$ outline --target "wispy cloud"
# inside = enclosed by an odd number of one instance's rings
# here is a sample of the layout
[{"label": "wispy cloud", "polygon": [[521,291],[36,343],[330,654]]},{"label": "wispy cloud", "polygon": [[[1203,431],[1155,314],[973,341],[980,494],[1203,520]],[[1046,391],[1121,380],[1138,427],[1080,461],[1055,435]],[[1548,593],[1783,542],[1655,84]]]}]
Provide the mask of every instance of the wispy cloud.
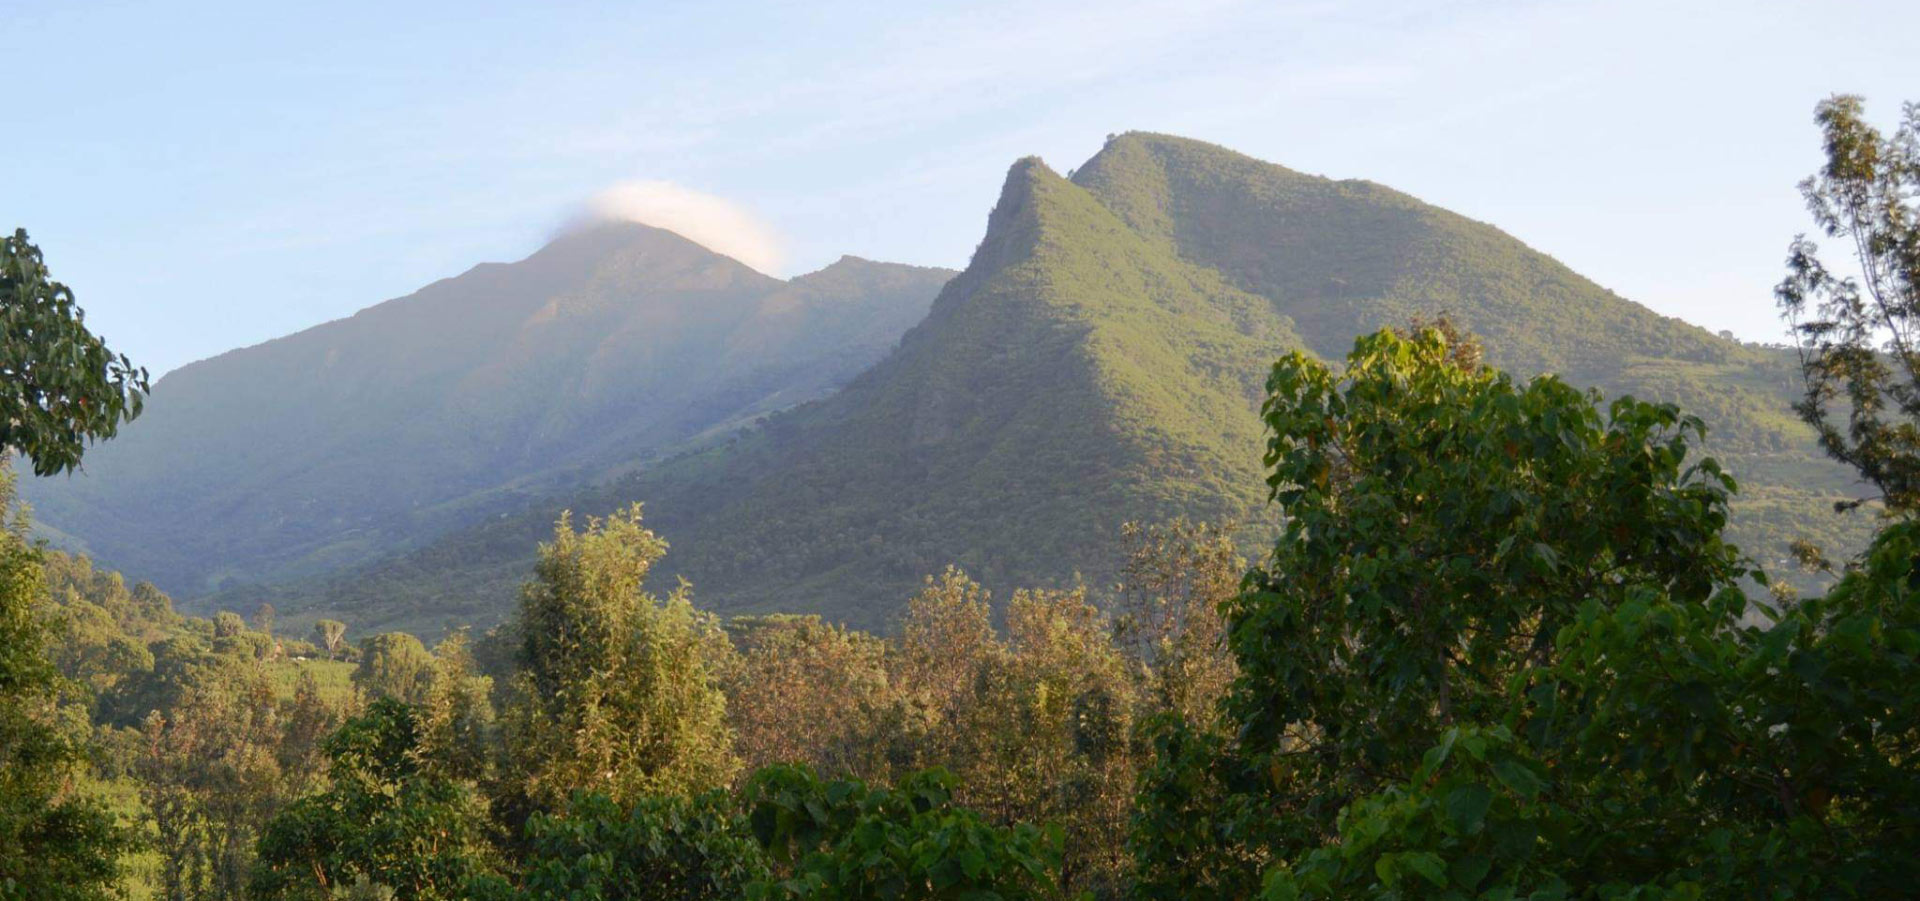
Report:
[{"label": "wispy cloud", "polygon": [[716,252],[724,254],[763,272],[777,275],[786,263],[786,244],[777,232],[750,210],[729,200],[659,179],[620,182],[598,193],[588,203],[589,216],[602,221],[632,221],[672,231]]}]

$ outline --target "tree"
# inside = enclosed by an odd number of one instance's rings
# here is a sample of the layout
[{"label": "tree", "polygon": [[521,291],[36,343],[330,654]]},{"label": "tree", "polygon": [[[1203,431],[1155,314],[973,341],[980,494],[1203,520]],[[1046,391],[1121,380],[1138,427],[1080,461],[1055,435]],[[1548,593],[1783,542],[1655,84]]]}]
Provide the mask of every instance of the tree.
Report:
[{"label": "tree", "polygon": [[[282,729],[272,683],[250,657],[198,654],[201,660],[180,668],[170,699],[151,707],[142,726],[142,748],[134,764],[143,802],[152,816],[161,864],[161,883],[167,898],[245,898],[257,833],[283,802],[283,773],[279,766]],[[173,668],[171,662],[155,666],[157,671]]]},{"label": "tree", "polygon": [[906,694],[919,722],[917,728],[937,743],[922,750],[916,766],[925,766],[926,759],[954,759],[953,747],[939,744],[942,738],[968,741],[975,737],[959,726],[959,717],[978,674],[994,659],[999,650],[987,592],[958,569],[949,566],[938,580],[928,577],[924,588],[910,600],[891,666],[892,676]]},{"label": "tree", "polygon": [[0,445],[28,456],[35,474],[45,476],[75,469],[89,442],[113,437],[120,423],[139,416],[149,384],[145,368],[135,368],[124,355],[116,355],[85,327],[84,315],[66,286],[52,280],[39,251],[23,228],[0,240]]},{"label": "tree", "polygon": [[556,809],[578,789],[602,791],[621,804],[643,795],[694,793],[725,784],[737,769],[720,681],[732,650],[714,618],[693,608],[684,586],[663,600],[641,590],[646,574],[665,552],[665,543],[642,526],[638,504],[605,519],[590,519],[585,530],[576,532],[564,514],[556,525],[553,542],[541,544],[535,578],[523,587],[518,628],[522,643],[513,696],[505,716],[507,742],[522,797],[542,808]]},{"label": "tree", "polygon": [[1819,104],[1815,118],[1822,130],[1827,163],[1800,186],[1814,220],[1824,234],[1850,244],[1845,263],[1834,268],[1821,258],[1819,246],[1802,234],[1792,242],[1787,261],[1788,274],[1776,290],[1777,300],[1795,335],[1807,387],[1795,411],[1816,430],[1822,446],[1830,456],[1851,466],[1879,490],[1889,509],[1908,512],[1920,507],[1920,207],[1920,105],[1908,104],[1896,133],[1887,138],[1865,121],[1863,100],[1856,96],[1836,96]]},{"label": "tree", "polygon": [[315,622],[313,627],[314,643],[324,649],[330,659],[336,656],[343,643],[346,627],[344,623],[334,620],[322,619]]},{"label": "tree", "polygon": [[1080,588],[1072,591],[1017,590],[1006,606],[1006,650],[996,666],[978,675],[969,725],[983,752],[960,771],[959,799],[1001,824],[1046,823],[1061,827],[1065,840],[1061,881],[1068,890],[1096,889],[1105,897],[1123,896],[1122,878],[1127,869],[1126,828],[1138,765],[1132,740],[1135,712],[1140,708],[1139,683],[1126,658],[1113,643],[1113,625]]},{"label": "tree", "polygon": [[1059,897],[1059,874],[1063,840],[1059,829],[1022,824],[998,828],[954,801],[957,779],[942,769],[910,775],[893,788],[874,788],[857,781],[824,782],[805,767],[779,766],[757,772],[745,789],[752,829],[778,869],[774,878],[752,885],[747,896],[756,899],[927,899],[970,898],[1035,899]]},{"label": "tree", "polygon": [[263,602],[256,609],[251,621],[255,631],[272,636],[276,611],[272,604]]},{"label": "tree", "polygon": [[728,627],[741,645],[741,661],[728,680],[728,714],[736,735],[735,747],[749,771],[774,763],[806,763],[829,775],[881,779],[889,774],[886,742],[880,734],[899,713],[899,699],[886,670],[887,643],[868,634],[827,624],[816,616],[773,616],[731,621]]},{"label": "tree", "polygon": [[328,898],[334,889],[361,882],[390,889],[396,898],[408,901],[447,901],[466,897],[467,882],[494,871],[496,854],[489,840],[485,807],[471,784],[454,777],[430,751],[426,726],[417,710],[391,697],[379,697],[325,741],[329,788],[295,802],[277,814],[262,831],[250,884],[255,898]]},{"label": "tree", "polygon": [[388,697],[404,703],[418,705],[426,702],[432,690],[435,672],[435,660],[418,639],[407,633],[389,631],[363,640],[360,661],[351,677],[354,684],[369,699]]},{"label": "tree", "polygon": [[471,888],[475,901],[571,901],[582,897],[615,901],[730,901],[745,897],[748,887],[767,875],[766,857],[737,811],[733,799],[717,791],[694,796],[642,796],[624,808],[603,793],[583,792],[571,799],[559,815],[535,814],[526,826],[527,847],[515,886],[499,879],[483,880]]},{"label": "tree", "polygon": [[890,664],[897,692],[905,699],[906,721],[888,739],[897,770],[942,768],[955,774],[954,798],[992,824],[1055,823],[1064,829],[1066,854],[1059,875],[1069,889],[1115,890],[1124,868],[1126,812],[1137,766],[1130,737],[1141,683],[1115,642],[1113,625],[1082,591],[1017,591],[1007,604],[1005,638],[994,631],[988,594],[957,569],[950,568],[912,599]]},{"label": "tree", "polygon": [[74,778],[85,766],[84,713],[60,702],[60,679],[48,654],[47,622],[39,604],[45,590],[38,549],[27,541],[27,522],[13,501],[13,473],[0,463],[0,899],[87,899],[111,897],[121,854],[131,839],[99,801],[76,792]]},{"label": "tree", "polygon": [[285,778],[286,794],[291,797],[304,796],[325,778],[324,742],[342,723],[343,711],[324,697],[312,672],[303,669],[296,681],[292,698],[281,703],[279,715],[282,731],[275,757]]},{"label": "tree", "polygon": [[1153,701],[1153,712],[1172,711],[1193,723],[1209,723],[1237,670],[1226,646],[1222,607],[1237,594],[1246,565],[1235,549],[1230,529],[1178,520],[1150,527],[1128,522],[1122,531],[1130,546],[1115,600],[1115,643],[1138,667]]},{"label": "tree", "polygon": [[1297,354],[1275,365],[1268,402],[1270,486],[1286,515],[1285,533],[1229,608],[1229,640],[1241,671],[1227,700],[1227,733],[1167,727],[1155,737],[1161,757],[1144,783],[1135,832],[1143,895],[1289,898],[1550,896],[1595,898],[1893,896],[1920,874],[1903,848],[1914,841],[1916,776],[1899,764],[1916,752],[1915,704],[1900,687],[1920,653],[1908,545],[1888,549],[1874,599],[1841,612],[1788,611],[1777,624],[1752,625],[1743,579],[1761,580],[1721,538],[1733,482],[1711,459],[1691,457],[1702,427],[1673,407],[1620,398],[1608,406],[1547,376],[1519,386],[1501,372],[1460,366],[1438,330],[1403,338],[1387,331],[1358,340],[1342,374]]},{"label": "tree", "polygon": [[496,749],[495,711],[491,701],[493,679],[477,672],[465,631],[461,630],[451,634],[436,645],[433,654],[433,674],[430,691],[423,707],[424,745],[448,774],[465,779],[483,781],[490,777]]}]

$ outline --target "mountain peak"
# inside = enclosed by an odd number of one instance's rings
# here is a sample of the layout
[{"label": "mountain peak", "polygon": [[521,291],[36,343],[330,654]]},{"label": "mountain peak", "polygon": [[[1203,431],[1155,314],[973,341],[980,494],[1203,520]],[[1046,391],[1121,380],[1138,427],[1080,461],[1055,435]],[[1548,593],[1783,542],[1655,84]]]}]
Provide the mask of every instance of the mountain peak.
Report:
[{"label": "mountain peak", "polygon": [[158,383],[146,417],[91,455],[85,477],[25,485],[48,525],[190,600],[231,580],[265,582],[332,570],[369,554],[409,546],[516,504],[521,493],[632,468],[684,442],[829,393],[886,353],[923,314],[949,272],[847,259],[804,285],[775,279],[667,229],[610,220],[569,229],[518,262],[484,264],[347,317],[180,368]]}]

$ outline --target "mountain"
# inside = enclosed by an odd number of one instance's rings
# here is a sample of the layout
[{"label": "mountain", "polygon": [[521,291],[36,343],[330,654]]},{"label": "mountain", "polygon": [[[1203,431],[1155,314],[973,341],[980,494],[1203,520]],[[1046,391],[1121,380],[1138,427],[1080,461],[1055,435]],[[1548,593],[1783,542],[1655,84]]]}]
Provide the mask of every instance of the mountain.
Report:
[{"label": "mountain", "polygon": [[32,481],[23,488],[51,535],[188,598],[218,589],[339,571],[561,490],[627,472],[692,441],[712,440],[761,416],[824,395],[884,356],[924,313],[951,271],[846,259],[789,281],[770,277],[668,231],[625,222],[576,229],[515,264],[486,264],[340,320],[183,367],[158,381],[145,414],[88,455],[82,475]]},{"label": "mountain", "polygon": [[703,604],[726,612],[813,611],[861,626],[883,626],[922,577],[955,562],[994,588],[1105,580],[1117,562],[1120,524],[1179,516],[1240,522],[1248,539],[1271,533],[1273,513],[1264,503],[1258,399],[1271,360],[1296,347],[1336,360],[1358,334],[1443,312],[1485,338],[1490,362],[1523,374],[1556,372],[1576,383],[1679,402],[1711,423],[1713,448],[1745,484],[1735,534],[1770,563],[1788,538],[1807,534],[1835,547],[1852,546],[1868,526],[1823,512],[1851,486],[1845,471],[1824,461],[1786,407],[1795,385],[1791,359],[1779,350],[1741,345],[1625,300],[1498,230],[1373,183],[1309,176],[1194,140],[1138,133],[1117,136],[1068,180],[1033,158],[1013,165],[978,249],[896,351],[832,396],[771,418],[725,446],[708,447],[589,491],[575,492],[282,598],[297,608],[345,616],[367,628],[498,617],[561,505],[589,515],[642,499],[648,522],[673,544],[662,572],[689,578]]}]

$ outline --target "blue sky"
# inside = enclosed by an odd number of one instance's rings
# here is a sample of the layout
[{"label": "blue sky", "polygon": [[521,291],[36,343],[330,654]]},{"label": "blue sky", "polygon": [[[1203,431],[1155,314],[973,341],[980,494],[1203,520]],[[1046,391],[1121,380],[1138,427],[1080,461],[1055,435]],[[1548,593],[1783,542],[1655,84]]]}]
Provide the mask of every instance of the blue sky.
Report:
[{"label": "blue sky", "polygon": [[718,196],[772,237],[784,275],[819,267],[842,254],[960,267],[974,247],[1007,165],[1035,153],[1063,171],[1094,153],[1108,133],[1140,128],[1199,137],[1308,172],[1376,180],[1506,229],[1605,285],[1663,312],[1760,341],[1781,336],[1768,298],[1789,238],[1808,224],[1793,185],[1819,161],[1811,107],[1833,91],[1864,93],[1877,120],[1891,124],[1903,99],[1920,100],[1920,2],[1292,3],[1230,0],[940,3],[331,3],[327,4],[0,2],[0,56],[13,73],[0,144],[0,227],[26,226],[112,344],[158,371],[344,315],[485,261],[522,258],[612,186],[639,179]]}]

